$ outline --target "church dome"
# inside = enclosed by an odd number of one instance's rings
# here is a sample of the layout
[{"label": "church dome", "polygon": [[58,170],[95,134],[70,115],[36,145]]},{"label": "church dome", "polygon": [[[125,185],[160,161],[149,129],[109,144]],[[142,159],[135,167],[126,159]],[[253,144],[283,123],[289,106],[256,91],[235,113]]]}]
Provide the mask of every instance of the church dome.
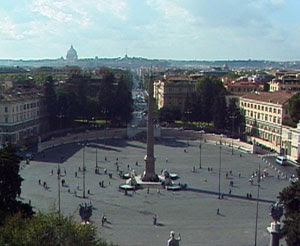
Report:
[{"label": "church dome", "polygon": [[76,61],[78,58],[77,52],[76,51],[73,47],[73,45],[71,45],[71,46],[67,53],[66,58],[67,60],[72,61]]}]

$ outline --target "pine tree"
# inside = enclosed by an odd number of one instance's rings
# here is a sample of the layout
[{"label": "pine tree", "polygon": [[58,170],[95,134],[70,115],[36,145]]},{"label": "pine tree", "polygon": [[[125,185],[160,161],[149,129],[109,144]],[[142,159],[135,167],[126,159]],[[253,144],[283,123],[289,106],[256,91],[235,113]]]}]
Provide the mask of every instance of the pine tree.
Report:
[{"label": "pine tree", "polygon": [[282,190],[279,195],[280,199],[284,206],[284,215],[285,219],[283,221],[284,226],[283,227],[283,237],[285,237],[286,242],[288,246],[300,246],[300,168],[298,168],[297,171],[298,180],[295,182],[293,182],[287,187]]}]

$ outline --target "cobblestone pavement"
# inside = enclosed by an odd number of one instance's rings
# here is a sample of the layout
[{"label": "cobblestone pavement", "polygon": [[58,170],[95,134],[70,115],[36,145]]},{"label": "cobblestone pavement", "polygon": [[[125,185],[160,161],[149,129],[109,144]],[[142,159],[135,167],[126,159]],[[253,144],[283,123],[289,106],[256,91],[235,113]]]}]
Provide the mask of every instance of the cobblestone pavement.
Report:
[{"label": "cobblestone pavement", "polygon": [[[137,141],[127,141],[120,139],[114,139],[105,142],[90,143],[85,147],[75,144],[70,144],[48,150],[43,153],[37,155],[29,165],[23,164],[21,174],[24,179],[22,186],[22,198],[26,201],[30,200],[35,209],[45,211],[58,208],[58,182],[56,174],[58,165],[60,165],[62,175],[61,179],[65,179],[66,187],[61,187],[61,212],[67,215],[74,215],[77,221],[81,221],[78,214],[79,204],[92,202],[94,207],[92,221],[97,227],[100,235],[106,239],[121,246],[138,245],[148,246],[157,245],[166,245],[170,230],[180,232],[182,237],[181,245],[189,246],[196,245],[234,246],[253,245],[254,241],[256,200],[246,199],[246,193],[251,194],[254,199],[257,195],[257,182],[255,178],[252,186],[249,182],[250,176],[257,171],[260,165],[261,170],[267,169],[269,176],[261,180],[260,197],[266,201],[259,202],[258,229],[258,245],[268,245],[269,236],[266,229],[271,220],[269,212],[270,201],[275,201],[279,191],[289,183],[282,176],[278,179],[277,172],[256,156],[234,150],[234,156],[228,146],[222,146],[220,153],[220,145],[202,143],[201,154],[201,169],[199,169],[200,161],[199,141],[194,141],[170,139],[158,142],[155,146],[156,166],[157,174],[164,168],[180,177],[176,182],[187,184],[188,190],[174,192],[165,190],[150,189],[149,194],[146,189],[130,193],[126,196],[118,190],[119,185],[125,181],[118,177],[116,161],[123,172],[133,168],[137,173],[142,173],[144,168],[145,144]],[[86,194],[87,198],[83,199],[83,175],[82,170],[84,156],[86,167]],[[225,194],[224,199],[218,199],[219,173],[220,156],[221,156],[220,191]],[[108,217],[108,223],[101,227],[101,218],[104,213]],[[100,174],[95,174],[96,158],[97,147],[97,157]],[[157,226],[153,225],[153,215],[157,215]],[[103,188],[98,185],[101,180],[105,183]],[[49,189],[42,188],[45,181]],[[216,215],[219,207],[220,214]],[[113,174],[110,179],[108,174]],[[232,180],[233,186],[229,186]],[[192,171],[195,166],[195,172]]]}]

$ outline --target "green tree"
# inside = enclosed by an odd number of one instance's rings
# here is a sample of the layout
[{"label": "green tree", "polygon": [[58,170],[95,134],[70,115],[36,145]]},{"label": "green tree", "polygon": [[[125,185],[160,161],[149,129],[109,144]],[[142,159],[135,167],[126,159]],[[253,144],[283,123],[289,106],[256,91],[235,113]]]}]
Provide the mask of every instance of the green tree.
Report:
[{"label": "green tree", "polygon": [[300,93],[298,93],[294,95],[288,100],[288,106],[290,115],[294,123],[298,123],[300,119]]},{"label": "green tree", "polygon": [[270,89],[270,84],[268,82],[264,82],[263,87],[263,91],[264,91],[268,92]]},{"label": "green tree", "polygon": [[54,86],[54,82],[52,76],[48,76],[46,79],[44,86],[44,101],[48,115],[48,121],[51,129],[55,129],[56,128],[57,116],[58,112],[57,107],[57,99],[56,92]]},{"label": "green tree", "polygon": [[212,107],[215,103],[216,98],[218,98],[221,94],[225,94],[225,89],[220,79],[219,79],[215,77],[208,76],[203,78],[202,78],[196,82],[196,95],[199,99],[200,97],[199,104],[200,102],[199,107],[201,107],[201,121],[208,122],[212,122],[214,117]]},{"label": "green tree", "polygon": [[112,109],[113,104],[114,104],[116,99],[115,96],[115,81],[114,74],[109,70],[107,70],[104,75],[103,79],[101,82],[98,95],[99,108],[100,114],[104,117],[106,121],[111,119],[114,113]]},{"label": "green tree", "polygon": [[214,128],[219,130],[221,129],[225,129],[225,128],[227,124],[227,108],[225,98],[226,97],[222,94],[221,94],[216,98],[215,98],[212,110],[213,112],[213,120]]},{"label": "green tree", "polygon": [[21,183],[23,180],[19,174],[19,169],[20,157],[16,155],[15,147],[10,145],[0,150],[0,224],[2,224],[5,218],[10,215],[20,212],[24,217],[30,217],[32,214],[32,208],[27,204],[25,204],[17,200],[21,193]]},{"label": "green tree", "polygon": [[[232,98],[229,100],[228,107],[228,114],[227,112],[228,120],[227,118],[228,126],[228,130],[233,131],[233,135],[234,133],[239,134],[241,131],[241,129],[243,121],[243,116],[240,111],[239,107],[237,105],[237,100],[236,98]],[[232,128],[233,126],[233,130]]]},{"label": "green tree", "polygon": [[174,123],[175,120],[180,120],[181,118],[181,111],[179,107],[173,106],[165,106],[159,110],[159,118],[160,122],[163,122]]},{"label": "green tree", "polygon": [[132,118],[133,106],[133,102],[131,90],[128,87],[123,75],[122,75],[117,84],[114,99],[115,97],[115,101],[111,106],[110,104],[111,109],[114,113],[112,115],[112,121],[118,123],[118,124],[129,123]]},{"label": "green tree", "polygon": [[63,91],[58,91],[57,96],[57,103],[58,113],[57,117],[60,122],[60,127],[68,126],[70,127],[78,116],[79,115],[77,95],[73,92],[69,92],[65,90],[61,90]]},{"label": "green tree", "polygon": [[112,245],[97,237],[96,227],[89,225],[81,225],[75,222],[72,217],[65,217],[61,215],[59,217],[58,213],[53,212],[51,213],[39,213],[32,217],[32,219],[26,220],[17,215],[10,218],[6,221],[5,226],[0,227],[0,244],[11,246],[15,245],[22,246],[50,246],[54,245],[61,246],[107,246]]},{"label": "green tree", "polygon": [[300,246],[300,168],[298,168],[297,171],[298,180],[295,182],[293,182],[287,187],[282,190],[279,195],[280,199],[284,206],[284,210],[283,231],[283,237],[285,237],[286,242],[288,246]]},{"label": "green tree", "polygon": [[192,93],[191,95],[187,95],[186,98],[183,110],[182,115],[184,121],[191,121],[189,122],[197,121],[201,121],[202,117],[201,106],[201,99],[199,94],[197,98],[197,96],[196,93]]}]

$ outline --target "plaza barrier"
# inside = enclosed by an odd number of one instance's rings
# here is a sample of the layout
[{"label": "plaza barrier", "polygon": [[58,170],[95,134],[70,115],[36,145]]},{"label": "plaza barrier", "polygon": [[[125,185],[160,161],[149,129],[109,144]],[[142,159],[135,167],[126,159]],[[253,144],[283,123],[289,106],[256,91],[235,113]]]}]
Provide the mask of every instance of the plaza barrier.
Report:
[{"label": "plaza barrier", "polygon": [[[225,145],[238,149],[245,152],[253,153],[253,145],[248,143],[243,142],[238,139],[234,139],[228,138],[224,135],[220,135],[202,132],[198,131],[177,129],[171,128],[155,128],[155,133],[157,137],[164,137],[162,138],[174,137],[184,139],[196,140],[200,139],[205,142],[218,144]],[[116,129],[96,130],[90,131],[86,131],[81,133],[73,134],[68,134],[63,137],[52,138],[52,139],[38,144],[38,152],[54,147],[62,145],[76,142],[89,141],[100,139],[122,137],[120,138],[132,137],[134,133],[140,132],[139,129],[132,129],[128,130],[127,128],[120,128]],[[147,129],[140,129],[144,131]]]},{"label": "plaza barrier", "polygon": [[67,144],[85,141],[91,141],[99,139],[114,138],[124,137],[125,138],[127,136],[125,127],[120,129],[110,129],[102,130],[86,131],[82,133],[73,134],[69,134],[65,136],[61,137],[53,138],[50,140],[43,142],[38,143],[38,152],[44,151],[44,150],[58,146],[62,145]]}]

